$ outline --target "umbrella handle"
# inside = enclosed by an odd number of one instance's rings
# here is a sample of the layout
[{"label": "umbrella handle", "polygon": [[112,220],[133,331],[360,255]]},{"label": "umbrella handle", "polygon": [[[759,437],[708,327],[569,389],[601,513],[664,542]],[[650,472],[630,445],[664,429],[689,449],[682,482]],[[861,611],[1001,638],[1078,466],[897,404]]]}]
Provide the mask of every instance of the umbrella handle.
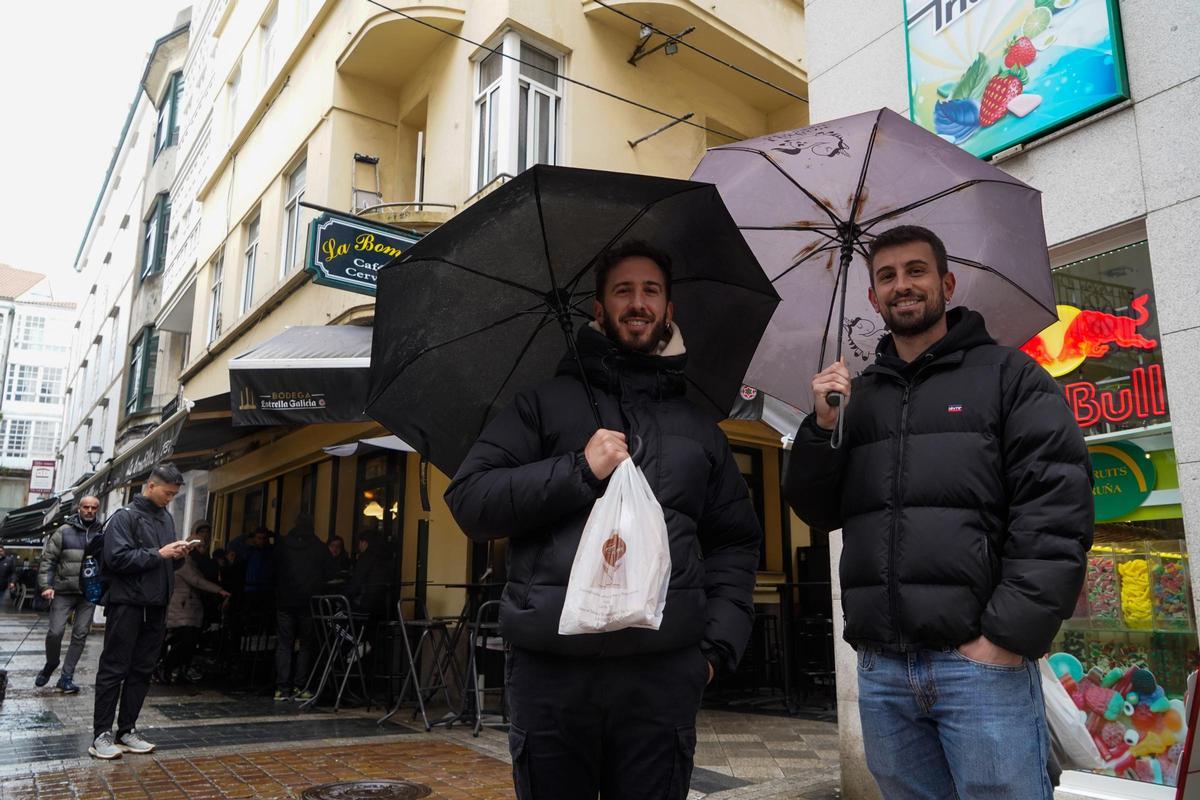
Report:
[{"label": "umbrella handle", "polygon": [[839,392],[831,392],[826,395],[826,402],[832,407],[838,408],[837,421],[830,439],[830,445],[832,449],[840,449],[843,439],[843,424],[846,408],[845,398],[843,394]]}]

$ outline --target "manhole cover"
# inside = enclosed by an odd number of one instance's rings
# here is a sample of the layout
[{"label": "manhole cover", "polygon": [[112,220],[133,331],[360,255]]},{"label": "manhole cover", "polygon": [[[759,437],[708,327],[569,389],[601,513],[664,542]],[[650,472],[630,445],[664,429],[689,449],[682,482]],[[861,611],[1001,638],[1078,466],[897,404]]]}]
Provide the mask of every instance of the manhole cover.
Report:
[{"label": "manhole cover", "polygon": [[315,786],[304,791],[301,796],[303,800],[412,800],[429,796],[433,791],[427,786],[407,781],[375,780],[337,782]]}]

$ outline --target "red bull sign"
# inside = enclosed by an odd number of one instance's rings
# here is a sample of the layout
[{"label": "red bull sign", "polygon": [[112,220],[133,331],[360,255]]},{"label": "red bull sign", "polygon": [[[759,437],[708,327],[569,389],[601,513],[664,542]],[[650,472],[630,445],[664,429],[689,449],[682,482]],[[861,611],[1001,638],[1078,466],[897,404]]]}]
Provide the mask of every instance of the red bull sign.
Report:
[{"label": "red bull sign", "polygon": [[[1132,298],[1125,314],[1061,304],[1057,306],[1059,319],[1028,341],[1021,349],[1055,377],[1060,378],[1082,370],[1088,361],[1102,361],[1116,352],[1150,352],[1158,350],[1159,342],[1143,333],[1151,318],[1152,299],[1147,292]],[[1168,413],[1162,365],[1155,359],[1146,359],[1144,365],[1134,367],[1127,376],[1106,377],[1103,381],[1079,380],[1063,385],[1064,393],[1080,426],[1086,429],[1103,422],[1116,425],[1164,417]]]}]

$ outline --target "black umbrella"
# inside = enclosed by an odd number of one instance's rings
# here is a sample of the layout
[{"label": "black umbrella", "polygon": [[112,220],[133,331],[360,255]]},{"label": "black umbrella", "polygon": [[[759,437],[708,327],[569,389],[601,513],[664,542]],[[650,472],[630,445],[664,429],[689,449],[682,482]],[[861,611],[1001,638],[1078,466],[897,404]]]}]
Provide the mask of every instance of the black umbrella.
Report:
[{"label": "black umbrella", "polygon": [[[573,353],[575,329],[590,319],[594,288],[592,268],[598,256],[611,246],[632,240],[645,241],[672,257],[675,317],[689,353],[686,374],[690,397],[717,418],[725,417],[736,399],[745,371],[779,299],[711,184],[639,175],[536,165],[452,218],[379,272],[368,412],[448,474],[453,474],[484,426],[519,391],[549,378],[568,347]],[[593,397],[590,410],[582,401],[580,411],[601,424]]]}]

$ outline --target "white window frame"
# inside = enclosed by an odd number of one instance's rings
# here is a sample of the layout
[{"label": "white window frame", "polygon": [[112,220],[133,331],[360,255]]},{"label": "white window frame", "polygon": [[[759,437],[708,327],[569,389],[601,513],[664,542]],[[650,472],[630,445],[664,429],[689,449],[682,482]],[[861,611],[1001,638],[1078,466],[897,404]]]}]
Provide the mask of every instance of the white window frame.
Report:
[{"label": "white window frame", "polygon": [[258,256],[258,252],[261,235],[261,214],[256,210],[254,214],[244,225],[246,244],[243,254],[243,281],[239,312],[240,316],[247,313],[253,305],[254,293],[254,285]]},{"label": "white window frame", "polygon": [[[52,457],[57,447],[60,434],[59,422],[52,420],[34,420],[30,432],[28,449],[31,458],[46,457]],[[44,446],[48,442],[49,446],[38,449],[39,438]]]},{"label": "white window frame", "polygon": [[260,89],[265,89],[272,79],[277,68],[275,64],[279,13],[278,4],[275,4],[267,14],[260,25],[260,43],[259,56],[260,78]]},{"label": "white window frame", "polygon": [[62,403],[65,377],[65,369],[60,367],[53,367],[43,366],[40,371],[37,396],[37,403],[45,405],[58,405]]},{"label": "white window frame", "polygon": [[[2,428],[3,450],[3,458],[9,458],[26,459],[30,457],[30,444],[33,428],[33,419],[4,419],[0,424]],[[24,430],[23,435],[24,439],[22,451],[13,451],[13,429],[18,426],[22,426]]]},{"label": "white window frame", "polygon": [[235,137],[240,125],[240,101],[242,77],[242,69],[240,63],[234,70],[227,84],[228,93],[227,98],[227,107],[229,118],[229,132],[228,136],[231,141]]},{"label": "white window frame", "polygon": [[[302,158],[285,176],[284,185],[286,196],[284,207],[283,240],[281,244],[280,278],[284,278],[300,264],[304,255],[304,233],[305,229],[303,209],[300,203],[305,194],[307,179],[307,167],[306,158]],[[297,174],[301,174],[303,182],[298,188],[293,185]]]},{"label": "white window frame", "polygon": [[22,314],[17,320],[17,334],[15,345],[18,349],[34,351],[41,351],[46,349],[45,336],[47,319],[43,316],[31,314]]},{"label": "white window frame", "polygon": [[223,266],[224,246],[211,263],[212,276],[210,280],[209,299],[209,311],[207,327],[207,340],[210,344],[217,339],[221,332],[221,307],[223,287]]},{"label": "white window frame", "polygon": [[35,403],[38,399],[39,381],[39,368],[35,365],[18,364],[10,362],[6,378],[5,393],[5,401]]},{"label": "white window frame", "polygon": [[[561,79],[554,80],[559,86],[551,86],[547,80],[522,73],[532,71],[522,63],[522,43],[556,60],[555,74],[563,74],[564,56],[537,41],[524,39],[514,30],[502,34],[495,47],[499,54],[485,53],[477,60],[474,75],[475,90],[472,111],[472,191],[478,191],[501,174],[515,175],[538,161],[539,137],[527,134],[524,153],[520,152],[521,131],[536,132],[542,112],[537,101],[540,97],[546,101],[545,109],[553,121],[547,128],[547,163],[560,164],[563,120],[563,89]],[[480,86],[483,65],[491,56],[500,60],[500,76],[485,86]],[[523,89],[530,99],[522,118],[520,104]]]}]

